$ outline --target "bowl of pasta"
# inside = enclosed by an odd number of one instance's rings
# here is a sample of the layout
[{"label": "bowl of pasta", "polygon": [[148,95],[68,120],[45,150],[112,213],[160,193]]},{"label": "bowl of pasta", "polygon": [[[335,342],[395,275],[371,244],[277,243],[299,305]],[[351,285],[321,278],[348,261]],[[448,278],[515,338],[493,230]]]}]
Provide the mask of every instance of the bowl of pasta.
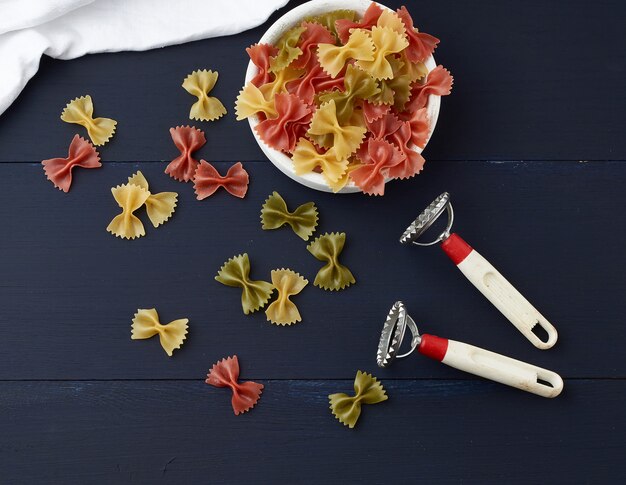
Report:
[{"label": "bowl of pasta", "polygon": [[371,195],[383,195],[387,181],[412,177],[421,171],[425,161],[421,154],[433,133],[439,113],[441,96],[450,93],[453,79],[446,69],[436,64],[432,53],[440,40],[417,30],[407,9],[403,7],[395,11],[369,0],[313,0],[290,10],[269,27],[258,43],[246,49],[250,59],[243,86],[235,105],[238,120],[248,119],[252,133],[265,155],[284,174],[304,185],[317,190],[338,193],[362,192]]}]

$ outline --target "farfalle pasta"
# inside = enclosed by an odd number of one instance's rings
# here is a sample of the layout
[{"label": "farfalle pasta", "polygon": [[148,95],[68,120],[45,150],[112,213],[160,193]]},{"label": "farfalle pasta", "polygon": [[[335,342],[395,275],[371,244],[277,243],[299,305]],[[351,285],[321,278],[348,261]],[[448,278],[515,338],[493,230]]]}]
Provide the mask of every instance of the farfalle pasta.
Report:
[{"label": "farfalle pasta", "polygon": [[141,208],[150,196],[150,192],[143,188],[137,185],[128,183],[114,187],[111,191],[116,202],[122,211],[119,215],[115,216],[111,222],[107,227],[107,231],[120,238],[133,239],[145,235],[145,231],[142,221],[132,213]]},{"label": "farfalle pasta", "polygon": [[[333,192],[341,191],[345,186],[356,187],[368,194],[384,194],[385,181],[412,177],[422,170],[425,160],[418,151],[424,148],[432,131],[428,115],[430,95],[442,96],[450,93],[452,78],[448,71],[439,66],[429,72],[427,65],[432,65],[432,54],[439,42],[437,38],[417,30],[405,6],[395,11],[372,2],[360,18],[354,11],[339,10],[304,18],[283,33],[276,45],[256,44],[247,49],[257,71],[239,93],[235,106],[238,121],[253,116],[252,124],[258,138],[271,148],[291,157],[296,175],[321,174],[324,181]],[[391,114],[400,125],[391,132],[382,124],[372,124]],[[369,156],[368,149],[370,139],[386,141],[391,147],[374,142],[371,148],[382,156]]]},{"label": "farfalle pasta", "polygon": [[140,170],[128,178],[128,183],[136,185],[148,191],[149,195],[145,202],[147,215],[151,222],[155,228],[169,220],[174,213],[177,203],[178,194],[175,192],[163,192],[154,194],[150,193],[148,183]]},{"label": "farfalle pasta", "polygon": [[226,176],[221,176],[214,166],[202,159],[196,170],[194,178],[194,190],[198,200],[202,200],[212,195],[221,187],[225,189],[230,194],[239,198],[245,197],[248,188],[249,180],[249,176],[240,161],[234,164],[228,169]]},{"label": "farfalle pasta", "polygon": [[308,283],[306,279],[297,273],[289,269],[278,269],[271,271],[271,277],[272,283],[277,291],[277,298],[268,307],[265,312],[268,321],[275,324],[282,325],[291,325],[302,320],[300,313],[296,305],[289,298],[301,292]]},{"label": "farfalle pasta", "polygon": [[200,162],[191,155],[206,143],[206,139],[203,131],[191,126],[178,126],[174,128],[170,128],[170,132],[173,142],[180,151],[180,155],[170,162],[164,172],[176,180],[187,182],[193,179],[197,167]]},{"label": "farfalle pasta", "polygon": [[131,329],[131,339],[135,340],[140,339],[148,339],[159,334],[159,341],[168,356],[172,357],[174,349],[179,349],[183,344],[188,332],[188,326],[189,320],[186,318],[176,320],[164,325],[160,323],[158,314],[155,308],[150,309],[138,309],[132,321]]},{"label": "farfalle pasta", "polygon": [[266,200],[263,205],[261,211],[262,230],[269,230],[277,229],[285,225],[289,225],[296,234],[303,240],[308,240],[315,230],[318,223],[318,212],[317,208],[313,202],[307,202],[297,207],[293,212],[289,211],[285,201],[278,192],[274,191]]},{"label": "farfalle pasta", "polygon": [[69,191],[72,181],[72,171],[74,167],[89,168],[98,168],[102,166],[99,155],[91,143],[78,135],[75,135],[70,144],[67,158],[57,158],[44,160],[41,162],[47,178],[52,182],[54,186],[66,193]]},{"label": "farfalle pasta", "polygon": [[69,102],[61,113],[61,119],[66,122],[78,124],[86,128],[89,136],[94,145],[98,146],[103,145],[108,142],[115,132],[117,122],[113,119],[100,117],[93,119],[93,114],[94,108],[92,99],[90,95],[86,95],[77,98]]},{"label": "farfalle pasta", "polygon": [[248,411],[256,405],[264,388],[262,384],[250,381],[242,382],[238,382],[240,372],[238,358],[236,355],[222,359],[212,366],[205,381],[209,385],[220,388],[230,388],[232,392],[231,404],[235,415],[238,415]]},{"label": "farfalle pasta", "polygon": [[346,233],[325,233],[317,238],[307,246],[307,250],[317,259],[326,263],[317,273],[314,281],[314,285],[326,290],[341,290],[355,283],[355,279],[350,270],[345,266],[338,262],[338,258],[344,247],[346,238]]},{"label": "farfalle pasta", "polygon": [[238,287],[242,289],[241,303],[244,314],[248,314],[256,311],[265,306],[270,298],[274,288],[271,283],[264,281],[254,281],[249,278],[250,268],[250,264],[247,252],[242,254],[232,257],[221,267],[215,279],[219,282],[227,286]]},{"label": "farfalle pasta", "polygon": [[210,70],[198,70],[194,71],[185,78],[181,86],[190,94],[199,98],[192,106],[188,117],[193,120],[206,121],[212,121],[220,118],[226,113],[226,109],[219,99],[208,95],[214,87],[218,79],[218,73]]},{"label": "farfalle pasta", "polygon": [[354,396],[343,393],[337,393],[329,395],[330,408],[332,413],[341,423],[350,428],[354,428],[361,414],[362,404],[376,404],[385,401],[388,397],[381,383],[372,375],[358,370],[354,382]]}]

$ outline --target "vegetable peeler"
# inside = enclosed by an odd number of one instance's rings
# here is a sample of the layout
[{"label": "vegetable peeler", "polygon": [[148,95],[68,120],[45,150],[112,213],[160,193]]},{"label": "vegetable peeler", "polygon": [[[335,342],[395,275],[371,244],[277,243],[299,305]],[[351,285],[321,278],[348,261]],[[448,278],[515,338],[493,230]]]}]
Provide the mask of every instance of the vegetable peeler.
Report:
[{"label": "vegetable peeler", "polygon": [[[416,350],[420,353],[457,369],[504,384],[541,396],[551,398],[558,396],[563,388],[563,381],[559,375],[551,371],[468,344],[427,334],[420,335],[416,323],[408,314],[405,306],[401,301],[397,301],[390,310],[383,327],[377,351],[377,363],[379,367],[386,368],[397,358],[404,358]],[[408,352],[398,355],[408,326],[412,336]]]},{"label": "vegetable peeler", "polygon": [[[457,233],[450,233],[454,219],[454,215],[449,192],[444,192],[435,199],[410,225],[401,236],[400,240],[402,244],[412,243],[419,246],[429,246],[442,242],[441,247],[460,270],[489,301],[536,347],[540,349],[549,349],[557,342],[558,334],[554,326],[534,308],[528,300],[482,256],[461,238]],[[433,241],[424,243],[419,241],[422,236],[444,212],[447,212],[448,220],[445,230]],[[544,329],[547,339],[540,338],[539,328]]]}]

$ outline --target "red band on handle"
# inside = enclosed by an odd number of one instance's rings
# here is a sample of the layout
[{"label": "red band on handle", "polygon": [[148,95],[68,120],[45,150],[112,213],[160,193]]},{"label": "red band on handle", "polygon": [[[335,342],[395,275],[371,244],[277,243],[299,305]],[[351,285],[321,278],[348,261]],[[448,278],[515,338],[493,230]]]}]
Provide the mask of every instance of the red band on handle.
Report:
[{"label": "red band on handle", "polygon": [[423,334],[421,337],[421,342],[417,350],[422,354],[439,361],[443,360],[446,354],[448,346],[448,339],[438,337],[433,335]]},{"label": "red band on handle", "polygon": [[442,248],[453,262],[457,265],[461,263],[472,251],[472,247],[467,244],[458,234],[452,233],[442,244]]}]

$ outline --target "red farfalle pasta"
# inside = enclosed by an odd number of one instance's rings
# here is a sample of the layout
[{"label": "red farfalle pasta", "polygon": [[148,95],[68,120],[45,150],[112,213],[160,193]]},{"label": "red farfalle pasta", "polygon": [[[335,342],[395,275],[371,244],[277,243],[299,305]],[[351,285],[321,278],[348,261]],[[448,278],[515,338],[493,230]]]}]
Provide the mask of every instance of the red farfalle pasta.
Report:
[{"label": "red farfalle pasta", "polygon": [[432,55],[440,40],[432,35],[426,33],[420,32],[414,27],[413,20],[406,7],[403,6],[397,10],[397,14],[404,23],[409,44],[405,51],[407,57],[410,61],[415,62],[423,61]]},{"label": "red farfalle pasta", "polygon": [[90,142],[76,134],[69,145],[68,154],[68,158],[55,158],[41,161],[43,168],[47,178],[59,189],[67,193],[70,189],[72,181],[72,169],[76,166],[84,168],[98,168],[102,166],[99,155],[95,148]]},{"label": "red farfalle pasta", "polygon": [[362,106],[364,117],[367,122],[372,122],[378,119],[382,116],[389,113],[391,109],[391,104],[376,104],[365,101]]},{"label": "red farfalle pasta", "polygon": [[383,139],[400,129],[403,123],[394,114],[390,113],[382,116],[370,122],[366,120],[367,127],[373,138],[378,139]]},{"label": "red farfalle pasta", "polygon": [[440,65],[428,73],[426,80],[424,84],[415,83],[411,90],[411,96],[406,106],[405,110],[409,112],[413,112],[428,105],[428,96],[431,94],[443,96],[450,94],[453,82],[453,78],[447,69]]},{"label": "red farfalle pasta", "polygon": [[264,388],[262,384],[250,381],[239,383],[239,368],[238,357],[235,355],[223,359],[214,364],[207,375],[206,383],[215,387],[221,388],[228,387],[232,390],[232,407],[235,415],[239,415],[249,410],[256,405]]},{"label": "red farfalle pasta", "polygon": [[175,128],[170,128],[170,133],[176,147],[180,150],[181,154],[169,163],[164,172],[176,180],[187,182],[193,179],[199,161],[192,157],[192,153],[196,151],[206,143],[204,132],[194,127],[188,126],[178,126]]},{"label": "red farfalle pasta", "polygon": [[294,150],[297,140],[305,134],[311,121],[312,113],[312,109],[303,101],[298,96],[291,94],[277,94],[275,97],[275,107],[278,114],[276,118],[266,119],[258,124],[255,129],[262,140],[268,145],[278,150],[289,152]]},{"label": "red farfalle pasta", "polygon": [[298,79],[288,82],[286,85],[288,92],[294,94],[308,104],[313,105],[316,93],[328,91],[335,89],[343,91],[344,87],[344,79],[345,69],[337,77],[333,78],[323,70],[316,57],[312,56],[308,65],[304,76]]},{"label": "red farfalle pasta", "polygon": [[364,13],[363,18],[355,22],[348,19],[340,19],[335,22],[335,25],[338,36],[342,43],[346,43],[350,35],[350,30],[355,28],[366,29],[368,30],[377,24],[379,18],[383,12],[383,10],[377,3],[372,2],[368,8]]},{"label": "red farfalle pasta", "polygon": [[357,168],[350,173],[350,177],[359,188],[365,193],[369,195],[384,195],[385,177],[389,175],[390,169],[402,163],[406,158],[399,149],[387,141],[371,138],[368,140],[367,151],[361,160],[364,164]]},{"label": "red farfalle pasta", "polygon": [[269,71],[270,57],[276,56],[279,50],[274,46],[269,44],[259,43],[246,48],[246,50],[252,62],[258,69],[258,73],[251,79],[251,83],[258,87],[269,82],[273,79],[273,75]]},{"label": "red farfalle pasta", "polygon": [[425,160],[421,155],[408,146],[411,141],[411,126],[409,122],[403,122],[398,129],[385,138],[396,146],[404,156],[404,160],[400,163],[389,168],[388,174],[389,178],[402,179],[410,178],[420,172],[424,166]]},{"label": "red farfalle pasta", "polygon": [[201,160],[195,172],[194,181],[194,189],[198,200],[202,200],[212,195],[221,187],[234,196],[241,198],[246,196],[249,180],[249,176],[240,161],[236,163],[229,168],[226,176],[221,176],[217,170],[209,163],[204,160]]},{"label": "red farfalle pasta", "polygon": [[301,26],[306,27],[299,39],[298,46],[302,52],[289,66],[295,69],[302,69],[310,65],[311,59],[316,57],[317,44],[322,43],[334,43],[335,39],[332,33],[319,23],[307,22],[302,22]]},{"label": "red farfalle pasta", "polygon": [[428,119],[427,108],[422,108],[410,113],[410,117],[406,121],[410,122],[411,132],[411,139],[412,143],[421,148],[424,148],[428,140],[430,132],[429,121]]}]

